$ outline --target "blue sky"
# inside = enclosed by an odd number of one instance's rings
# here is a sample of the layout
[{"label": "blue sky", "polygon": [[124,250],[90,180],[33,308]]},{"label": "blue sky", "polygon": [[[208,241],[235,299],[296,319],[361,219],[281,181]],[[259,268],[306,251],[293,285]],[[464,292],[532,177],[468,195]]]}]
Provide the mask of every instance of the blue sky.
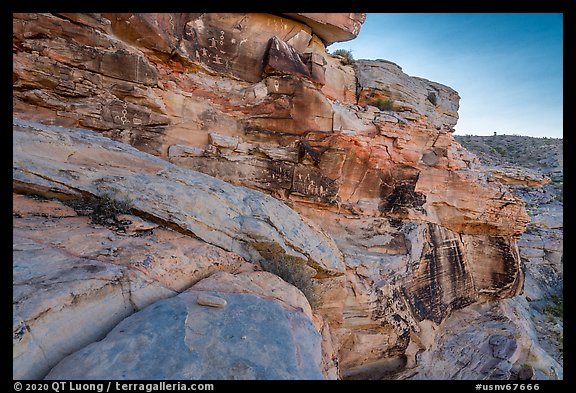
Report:
[{"label": "blue sky", "polygon": [[499,14],[467,13],[462,14],[368,13],[357,39],[328,46],[330,53],[339,48],[351,50],[355,59],[385,59],[396,63],[409,75],[422,77],[452,87],[461,95],[458,123],[455,127],[457,134],[492,135],[495,131],[499,134],[515,134],[539,137],[545,136],[559,138],[563,136],[563,15],[550,13],[543,14],[527,13]]}]

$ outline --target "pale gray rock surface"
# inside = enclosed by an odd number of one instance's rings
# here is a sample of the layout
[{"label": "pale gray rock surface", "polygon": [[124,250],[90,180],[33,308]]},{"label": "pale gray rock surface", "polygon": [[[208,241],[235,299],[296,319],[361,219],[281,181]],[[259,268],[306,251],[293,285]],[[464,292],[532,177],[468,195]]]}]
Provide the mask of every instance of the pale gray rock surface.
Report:
[{"label": "pale gray rock surface", "polygon": [[563,374],[563,172],[563,139],[539,138],[517,135],[474,136],[466,135],[456,138],[468,149],[479,157],[482,164],[480,168],[486,172],[492,181],[511,185],[515,193],[525,201],[530,218],[530,223],[518,241],[519,254],[524,266],[525,277],[522,295],[505,301],[514,311],[512,319],[520,326],[531,341],[525,366],[519,369],[517,374],[531,374],[527,370],[532,370],[534,379],[561,379]]},{"label": "pale gray rock surface", "polygon": [[[321,368],[321,336],[308,316],[303,312],[275,299],[248,292],[209,290],[212,282],[217,288],[221,278],[226,282],[234,282],[234,276],[227,273],[219,273],[203,281],[208,281],[198,288],[194,286],[176,297],[159,301],[125,319],[112,330],[103,340],[91,344],[66,358],[50,371],[46,379],[178,379],[183,380],[236,379],[323,379]],[[198,297],[207,294],[225,299],[228,304],[223,308],[206,307],[197,304]],[[268,273],[240,273],[240,283],[246,280],[242,276],[256,276],[263,280],[275,279]],[[287,290],[288,284],[281,281],[274,282],[278,290]]]},{"label": "pale gray rock surface", "polygon": [[164,288],[137,271],[72,254],[51,245],[23,236],[22,232],[13,237],[13,379],[40,379],[56,364],[67,355],[104,336],[110,329],[127,316],[159,299],[175,295],[174,291]]},{"label": "pale gray rock surface", "polygon": [[458,110],[460,97],[456,91],[447,86],[421,78],[407,75],[403,72],[401,67],[387,60],[357,60],[354,65],[360,86],[365,100],[370,104],[370,95],[375,91],[390,99],[394,100],[394,109],[398,111],[415,112],[425,115],[433,126],[440,128],[444,127],[450,129],[455,125],[458,119]]},{"label": "pale gray rock surface", "polygon": [[[170,229],[156,226],[145,231],[124,231],[114,225],[105,226],[94,223],[88,216],[91,204],[67,201],[74,209],[54,199],[49,200],[36,196],[13,194],[13,375],[15,379],[40,379],[63,357],[103,337],[120,321],[139,309],[159,299],[174,296],[209,275],[219,271],[242,272],[258,268],[237,255]],[[133,221],[139,217],[129,216]],[[275,281],[268,278],[273,286]]]},{"label": "pale gray rock surface", "polygon": [[519,358],[521,352],[517,337],[519,337],[519,329],[508,317],[502,314],[498,303],[484,303],[471,306],[454,312],[450,317],[434,330],[436,336],[430,348],[419,352],[416,356],[418,365],[411,370],[407,370],[405,375],[406,379],[427,380],[431,379],[454,380],[481,380],[485,379],[494,380],[504,380],[509,379],[513,365]]}]

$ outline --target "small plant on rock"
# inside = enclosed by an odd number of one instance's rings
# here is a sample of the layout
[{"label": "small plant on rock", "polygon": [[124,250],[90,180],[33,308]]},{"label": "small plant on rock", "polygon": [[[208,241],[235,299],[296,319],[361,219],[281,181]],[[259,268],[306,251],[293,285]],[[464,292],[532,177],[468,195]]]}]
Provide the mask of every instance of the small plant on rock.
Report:
[{"label": "small plant on rock", "polygon": [[342,65],[352,65],[354,62],[354,58],[351,50],[339,49],[338,49],[331,53],[334,55],[342,57],[341,62]]},{"label": "small plant on rock", "polygon": [[394,102],[394,100],[390,99],[377,99],[374,104],[374,106],[378,107],[381,111],[387,110],[388,111],[393,110]]},{"label": "small plant on rock", "polygon": [[99,197],[93,195],[87,199],[78,200],[69,202],[68,205],[72,207],[81,215],[89,215],[92,223],[104,226],[113,226],[120,230],[125,229],[123,224],[117,220],[116,216],[122,214],[129,214],[132,203],[130,200],[121,198],[111,193],[106,193]]},{"label": "small plant on rock", "polygon": [[545,305],[542,310],[547,314],[554,315],[552,316],[558,317],[562,317],[563,315],[563,299],[561,296],[553,295],[551,297],[552,302],[548,304]]},{"label": "small plant on rock", "polygon": [[304,261],[298,258],[286,255],[275,256],[261,262],[260,264],[264,270],[276,275],[297,288],[305,295],[312,308],[316,308],[318,305],[318,297],[314,290],[312,279],[312,276],[306,267],[307,265]]},{"label": "small plant on rock", "polygon": [[92,212],[90,216],[94,223],[102,225],[115,225],[119,224],[116,219],[117,215],[130,213],[131,203],[128,199],[121,199],[109,193],[107,193],[99,197],[92,197]]}]

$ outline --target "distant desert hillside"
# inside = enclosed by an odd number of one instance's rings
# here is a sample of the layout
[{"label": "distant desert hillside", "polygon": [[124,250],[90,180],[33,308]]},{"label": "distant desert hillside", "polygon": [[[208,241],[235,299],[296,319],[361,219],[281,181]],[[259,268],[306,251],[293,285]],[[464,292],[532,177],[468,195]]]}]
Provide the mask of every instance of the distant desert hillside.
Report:
[{"label": "distant desert hillside", "polygon": [[488,165],[514,165],[541,171],[542,173],[551,174],[561,169],[563,165],[563,138],[539,138],[526,136],[516,135],[474,136],[476,135],[454,135],[456,140],[467,149],[477,155],[483,164]]}]

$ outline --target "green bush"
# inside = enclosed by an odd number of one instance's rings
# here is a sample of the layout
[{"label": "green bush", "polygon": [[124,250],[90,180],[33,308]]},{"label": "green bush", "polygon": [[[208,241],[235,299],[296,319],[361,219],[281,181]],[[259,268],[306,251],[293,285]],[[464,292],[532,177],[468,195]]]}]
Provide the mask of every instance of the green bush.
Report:
[{"label": "green bush", "polygon": [[344,65],[351,65],[354,63],[354,59],[351,50],[339,49],[338,49],[333,52],[332,51],[332,55],[340,56],[344,59],[341,60],[341,64]]},{"label": "green bush", "polygon": [[562,317],[563,315],[563,298],[559,296],[555,295],[551,295],[551,303],[545,305],[542,310],[547,314],[552,315],[558,317]]},{"label": "green bush", "polygon": [[502,156],[506,156],[507,154],[507,149],[501,146],[496,146],[494,149],[496,150],[498,154]]},{"label": "green bush", "polygon": [[386,100],[381,99],[377,99],[374,104],[374,106],[378,107],[381,110],[393,110],[394,100],[390,99],[384,99]]},{"label": "green bush", "polygon": [[298,258],[286,255],[277,257],[273,257],[260,262],[260,264],[264,270],[276,275],[297,288],[305,295],[312,308],[316,308],[318,305],[318,298],[314,290],[312,279],[312,276],[306,268],[306,263],[302,260]]}]

